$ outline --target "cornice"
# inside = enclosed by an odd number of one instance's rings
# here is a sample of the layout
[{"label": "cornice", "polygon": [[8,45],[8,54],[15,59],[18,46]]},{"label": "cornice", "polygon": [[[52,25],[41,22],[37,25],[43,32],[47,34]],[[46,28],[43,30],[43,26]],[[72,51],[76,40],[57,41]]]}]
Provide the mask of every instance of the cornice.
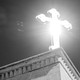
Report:
[{"label": "cornice", "polygon": [[[74,78],[78,80],[80,76],[79,73],[75,67],[70,59],[66,53],[63,49],[64,48],[58,48],[60,49],[56,49],[52,51],[48,51],[44,53],[39,54],[28,58],[26,59],[21,60],[10,64],[2,67],[0,69],[0,80],[11,78],[16,76],[24,74],[30,72],[37,70],[50,65],[55,65],[56,63],[60,63],[63,65],[66,64],[65,66],[67,66],[67,67],[71,73]],[[63,61],[63,64],[62,63],[62,61],[59,60],[60,57]]]}]

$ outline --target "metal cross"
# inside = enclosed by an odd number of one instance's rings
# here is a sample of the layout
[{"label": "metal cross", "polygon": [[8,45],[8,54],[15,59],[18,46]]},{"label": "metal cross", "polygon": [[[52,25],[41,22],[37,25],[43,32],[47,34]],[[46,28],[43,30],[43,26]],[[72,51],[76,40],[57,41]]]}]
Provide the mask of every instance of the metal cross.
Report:
[{"label": "metal cross", "polygon": [[60,48],[60,40],[59,39],[61,31],[61,26],[63,26],[69,30],[72,29],[72,25],[66,20],[63,20],[63,21],[59,19],[60,15],[58,11],[55,9],[53,8],[49,10],[46,12],[51,14],[51,17],[47,17],[43,14],[41,14],[35,17],[40,20],[44,23],[49,22],[50,26],[50,31],[49,29],[51,36],[51,45],[49,46],[49,50],[54,50],[52,49]]}]

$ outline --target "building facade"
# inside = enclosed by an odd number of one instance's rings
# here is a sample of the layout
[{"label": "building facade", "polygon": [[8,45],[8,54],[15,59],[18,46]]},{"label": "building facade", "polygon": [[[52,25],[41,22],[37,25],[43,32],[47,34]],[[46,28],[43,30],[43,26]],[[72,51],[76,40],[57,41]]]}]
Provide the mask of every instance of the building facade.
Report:
[{"label": "building facade", "polygon": [[20,61],[7,65],[0,68],[0,80],[79,80],[80,76],[78,71],[77,70],[68,56],[65,51],[61,48],[57,49],[56,49],[52,51],[50,51],[43,53],[34,56]]}]

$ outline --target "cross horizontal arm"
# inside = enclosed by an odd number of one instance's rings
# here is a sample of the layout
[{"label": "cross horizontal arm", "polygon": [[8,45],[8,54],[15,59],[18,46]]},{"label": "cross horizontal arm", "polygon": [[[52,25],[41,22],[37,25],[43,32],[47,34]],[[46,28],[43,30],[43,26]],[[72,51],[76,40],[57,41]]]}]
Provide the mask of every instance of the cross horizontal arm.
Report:
[{"label": "cross horizontal arm", "polygon": [[36,18],[41,20],[43,22],[48,22],[46,21],[50,22],[51,20],[51,18],[47,17],[43,14],[39,14],[41,15],[36,16]]},{"label": "cross horizontal arm", "polygon": [[69,30],[72,29],[72,26],[70,22],[66,20],[62,21],[61,20],[61,25],[62,25]]}]

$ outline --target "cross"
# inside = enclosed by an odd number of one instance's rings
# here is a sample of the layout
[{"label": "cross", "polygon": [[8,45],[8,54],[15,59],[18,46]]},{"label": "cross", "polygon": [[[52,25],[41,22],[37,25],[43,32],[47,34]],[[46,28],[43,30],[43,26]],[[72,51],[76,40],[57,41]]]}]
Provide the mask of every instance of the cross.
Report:
[{"label": "cross", "polygon": [[49,22],[50,26],[49,30],[51,35],[51,45],[49,46],[49,50],[54,50],[52,49],[60,48],[60,40],[59,39],[61,31],[61,26],[63,26],[69,30],[72,29],[72,25],[66,20],[63,20],[63,21],[59,19],[60,15],[60,13],[55,9],[53,8],[49,10],[48,9],[47,13],[51,14],[51,17],[47,17],[43,14],[41,14],[35,17],[40,20],[44,23]]}]

